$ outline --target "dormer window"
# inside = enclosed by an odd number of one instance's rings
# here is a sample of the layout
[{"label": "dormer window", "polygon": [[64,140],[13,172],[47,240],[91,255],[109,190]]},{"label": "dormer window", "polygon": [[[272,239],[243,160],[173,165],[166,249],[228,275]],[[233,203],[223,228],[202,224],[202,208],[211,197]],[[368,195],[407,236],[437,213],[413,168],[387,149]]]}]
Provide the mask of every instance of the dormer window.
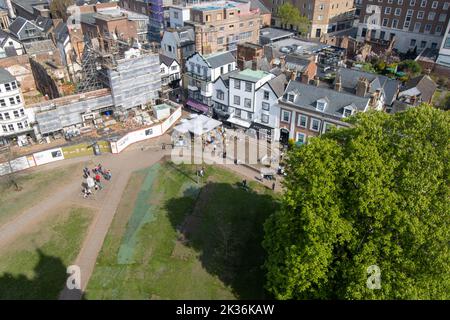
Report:
[{"label": "dormer window", "polygon": [[316,104],[316,110],[319,110],[317,111],[323,112],[325,109],[327,105],[327,101],[324,99],[319,99]]},{"label": "dormer window", "polygon": [[352,115],[354,110],[353,109],[352,107],[344,107],[343,115],[344,117],[348,117]]},{"label": "dormer window", "polygon": [[288,94],[288,101],[293,102],[294,102],[295,95],[293,94]]}]

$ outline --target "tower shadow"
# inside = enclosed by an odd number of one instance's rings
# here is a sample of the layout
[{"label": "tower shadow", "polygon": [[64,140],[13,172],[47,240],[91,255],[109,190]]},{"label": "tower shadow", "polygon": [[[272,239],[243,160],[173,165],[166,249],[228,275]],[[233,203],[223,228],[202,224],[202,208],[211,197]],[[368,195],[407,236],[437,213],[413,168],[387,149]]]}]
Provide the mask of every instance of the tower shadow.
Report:
[{"label": "tower shadow", "polygon": [[9,273],[5,273],[0,276],[0,300],[52,300],[57,299],[62,288],[65,286],[68,275],[66,272],[66,267],[60,258],[48,255],[43,252],[39,248],[35,251],[38,253],[39,259],[34,268],[34,276],[30,278],[23,274],[16,275]]},{"label": "tower shadow", "polygon": [[264,299],[270,297],[264,288],[265,280],[265,271],[262,267],[267,256],[262,246],[262,241],[264,237],[264,223],[269,215],[278,209],[280,203],[268,194],[262,194],[249,189],[245,190],[239,186],[226,183],[209,182],[201,187],[194,199],[192,194],[187,191],[181,197],[169,199],[165,204],[172,226],[176,229],[183,244],[198,252],[200,261],[204,269],[209,273],[218,277],[233,293],[239,299]]}]

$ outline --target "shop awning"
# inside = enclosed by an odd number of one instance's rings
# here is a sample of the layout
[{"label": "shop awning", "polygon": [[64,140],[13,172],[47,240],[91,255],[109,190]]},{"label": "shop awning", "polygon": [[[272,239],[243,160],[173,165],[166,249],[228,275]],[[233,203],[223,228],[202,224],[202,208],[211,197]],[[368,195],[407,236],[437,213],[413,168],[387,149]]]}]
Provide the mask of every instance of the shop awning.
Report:
[{"label": "shop awning", "polygon": [[198,110],[199,111],[207,113],[209,111],[209,107],[208,106],[198,102],[191,99],[188,99],[186,103],[186,104],[194,109]]},{"label": "shop awning", "polygon": [[174,128],[175,131],[182,133],[190,132],[196,135],[201,135],[209,132],[213,130],[223,124],[221,122],[203,115],[199,115],[199,116],[192,119],[184,122]]},{"label": "shop awning", "polygon": [[229,122],[245,128],[249,128],[251,125],[251,123],[245,120],[239,118],[233,117],[235,116],[231,116],[226,120]]}]

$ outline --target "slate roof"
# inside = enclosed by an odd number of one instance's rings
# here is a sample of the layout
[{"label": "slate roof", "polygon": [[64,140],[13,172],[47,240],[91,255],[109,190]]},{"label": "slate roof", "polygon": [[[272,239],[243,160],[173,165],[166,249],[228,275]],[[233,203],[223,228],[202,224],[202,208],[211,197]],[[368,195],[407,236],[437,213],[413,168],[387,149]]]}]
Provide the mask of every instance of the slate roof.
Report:
[{"label": "slate roof", "polygon": [[2,46],[3,47],[5,43],[8,39],[10,37],[16,38],[14,37],[10,34],[9,33],[2,30],[0,30],[0,46]]},{"label": "slate roof", "polygon": [[195,34],[193,28],[189,27],[181,27],[183,28],[165,30],[167,31],[164,32],[168,32],[172,33],[178,45],[179,46],[183,46],[183,45],[195,43]]},{"label": "slate roof", "polygon": [[16,80],[14,76],[12,76],[10,72],[3,68],[0,68],[0,83],[6,83],[11,82]]},{"label": "slate roof", "polygon": [[164,63],[166,66],[170,67],[170,65],[174,62],[172,61],[176,61],[176,59],[160,54],[159,56],[160,60],[160,63]]},{"label": "slate roof", "polygon": [[226,65],[230,63],[235,62],[236,60],[234,56],[231,52],[227,51],[222,53],[210,55],[208,56],[204,56],[205,60],[211,68],[217,68],[221,66]]},{"label": "slate roof", "polygon": [[9,25],[9,29],[12,34],[17,35],[24,25],[29,21],[24,18],[19,16]]},{"label": "slate roof", "polygon": [[[296,95],[293,104],[299,107],[316,111],[316,102],[320,99],[328,99],[328,103],[324,112],[323,113],[339,117],[343,116],[343,108],[350,105],[357,111],[365,111],[369,101],[369,98],[360,97],[343,92],[339,92],[328,88],[318,87],[291,80],[288,85],[285,91],[285,95],[292,92],[296,93]],[[289,103],[291,103],[286,100],[282,100]]]},{"label": "slate roof", "polygon": [[47,0],[11,0],[11,2],[19,6],[27,11],[27,12],[32,13],[33,13],[33,6],[40,5],[45,5],[49,3],[49,1]]},{"label": "slate roof", "polygon": [[358,81],[361,77],[367,78],[370,84],[369,88],[369,92],[372,93],[378,90],[383,89],[385,96],[385,104],[390,105],[396,98],[397,91],[400,85],[399,81],[391,79],[385,76],[367,72],[345,68],[339,68],[336,73],[336,77],[335,82],[339,74],[341,77],[341,81],[343,90],[351,93],[355,93],[355,89],[357,85]]},{"label": "slate roof", "polygon": [[69,36],[69,31],[67,26],[66,23],[60,22],[54,29],[55,37],[57,42],[63,43]]},{"label": "slate roof", "polygon": [[437,88],[437,86],[431,78],[427,75],[423,75],[415,78],[411,79],[406,83],[404,87],[401,88],[401,92],[415,88],[420,92],[422,101],[426,102],[431,101],[431,99],[435,92]]},{"label": "slate roof", "polygon": [[391,114],[392,114],[405,111],[412,107],[412,106],[407,103],[400,101],[394,101],[391,108],[388,108],[386,111]]},{"label": "slate roof", "polygon": [[301,57],[297,55],[288,54],[285,58],[285,67],[290,70],[296,70],[301,72],[302,71],[309,65],[311,61],[303,57]]},{"label": "slate roof", "polygon": [[36,18],[35,23],[35,24],[45,32],[46,32],[53,26],[53,22],[52,19],[40,16]]},{"label": "slate roof", "polygon": [[229,78],[240,72],[239,69],[236,69],[232,71],[221,75],[213,82],[215,83],[220,78],[224,83],[226,87],[229,87]]},{"label": "slate roof", "polygon": [[280,74],[274,78],[268,81],[268,83],[273,90],[275,94],[276,94],[278,98],[282,96],[285,90],[285,87],[287,83],[287,78],[285,74],[282,73]]}]

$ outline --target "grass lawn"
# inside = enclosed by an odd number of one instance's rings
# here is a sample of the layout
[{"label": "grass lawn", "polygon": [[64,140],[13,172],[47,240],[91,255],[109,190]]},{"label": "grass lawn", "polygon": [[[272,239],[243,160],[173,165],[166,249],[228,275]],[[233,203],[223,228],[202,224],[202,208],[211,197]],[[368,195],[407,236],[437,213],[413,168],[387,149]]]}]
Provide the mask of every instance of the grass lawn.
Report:
[{"label": "grass lawn", "polygon": [[269,214],[278,208],[277,196],[256,182],[251,182],[249,192],[236,185],[243,179],[228,171],[215,167],[206,167],[206,175],[198,186],[193,166],[176,166],[168,162],[134,173],[130,180],[105,241],[86,292],[86,299],[256,299],[265,297],[264,284],[264,272],[261,268],[264,258],[264,251],[261,246],[263,235],[263,223]]},{"label": "grass lawn", "polygon": [[20,174],[16,174],[16,181],[22,189],[17,192],[7,177],[0,177],[0,225],[1,225],[27,209],[37,204],[43,198],[50,196],[56,190],[63,187],[67,183],[76,179],[80,179],[83,164],[75,164],[66,167],[31,173],[27,172]]},{"label": "grass lawn", "polygon": [[67,278],[66,269],[76,258],[89,225],[93,216],[92,210],[80,207],[63,207],[58,209],[54,216],[35,226],[31,232],[22,236],[9,246],[0,250],[0,299],[56,299],[64,286]]}]

